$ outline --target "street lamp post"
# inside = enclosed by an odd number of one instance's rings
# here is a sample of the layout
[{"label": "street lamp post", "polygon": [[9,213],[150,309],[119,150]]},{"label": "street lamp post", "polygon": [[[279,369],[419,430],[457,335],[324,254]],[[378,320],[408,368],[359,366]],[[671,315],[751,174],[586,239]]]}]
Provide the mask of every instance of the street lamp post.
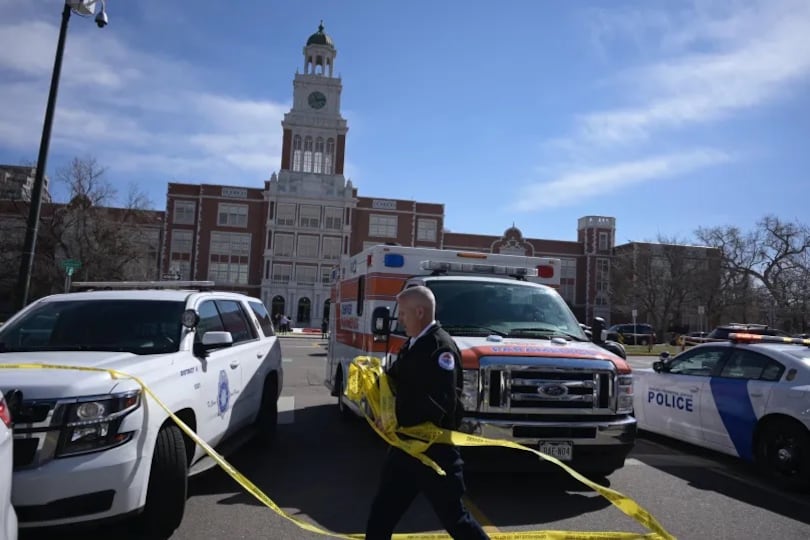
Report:
[{"label": "street lamp post", "polygon": [[[17,285],[19,309],[25,308],[28,298],[41,210],[41,201],[55,106],[60,78],[66,33],[72,9],[92,10],[97,0],[65,0],[50,88],[43,127],[30,205]],[[104,1],[101,0],[102,8],[96,19],[96,24],[101,28],[107,25],[107,16]]]}]

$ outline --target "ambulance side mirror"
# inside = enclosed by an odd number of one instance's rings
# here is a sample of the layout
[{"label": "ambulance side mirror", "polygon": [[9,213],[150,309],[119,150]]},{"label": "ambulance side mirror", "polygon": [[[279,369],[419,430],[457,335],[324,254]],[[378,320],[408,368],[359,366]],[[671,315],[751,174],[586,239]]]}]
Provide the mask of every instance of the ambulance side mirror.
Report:
[{"label": "ambulance side mirror", "polygon": [[594,343],[600,344],[606,342],[605,322],[602,317],[594,317],[591,327],[591,332],[592,338],[591,338]]},{"label": "ambulance side mirror", "polygon": [[374,336],[387,336],[390,332],[390,323],[391,321],[389,308],[385,306],[379,306],[372,311],[372,326],[371,331]]}]

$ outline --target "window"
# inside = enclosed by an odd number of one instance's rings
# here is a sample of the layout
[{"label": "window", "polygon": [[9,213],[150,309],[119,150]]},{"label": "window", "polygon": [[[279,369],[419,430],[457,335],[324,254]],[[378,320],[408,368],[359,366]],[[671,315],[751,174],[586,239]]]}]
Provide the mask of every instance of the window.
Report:
[{"label": "window", "polygon": [[287,283],[291,280],[292,268],[292,264],[282,264],[276,263],[273,264],[272,277],[273,282],[283,283]]},{"label": "window", "polygon": [[218,209],[218,219],[217,224],[221,226],[247,227],[248,206],[244,205],[237,205],[224,203],[220,203]]},{"label": "window", "polygon": [[270,315],[262,303],[251,301],[249,304],[254,314],[258,320],[262,329],[263,334],[267,337],[270,337],[275,335]]},{"label": "window", "polygon": [[609,236],[608,232],[604,231],[600,231],[598,234],[598,249],[601,251],[607,250],[610,248],[609,241]]},{"label": "window", "polygon": [[296,135],[293,140],[293,164],[292,171],[301,171],[302,167],[302,140],[300,136]]},{"label": "window", "polygon": [[312,137],[308,136],[304,138],[304,155],[303,172],[312,172],[313,148],[313,141]]},{"label": "window", "polygon": [[278,225],[282,225],[295,226],[295,204],[278,204],[276,216],[276,222]]},{"label": "window", "polygon": [[217,231],[211,232],[210,251],[211,255],[227,255],[248,256],[250,252],[251,237],[250,233],[232,233]]},{"label": "window", "polygon": [[222,283],[248,284],[249,259],[251,243],[251,235],[247,233],[232,233],[215,231],[211,233],[209,267],[209,279]]},{"label": "window", "polygon": [[196,203],[192,201],[179,200],[175,200],[174,205],[174,211],[173,222],[176,224],[193,224],[195,221]]},{"label": "window", "polygon": [[609,289],[609,260],[605,258],[599,258],[596,262],[596,288],[597,292],[603,292],[607,293]]},{"label": "window", "polygon": [[316,282],[317,268],[318,267],[306,265],[296,265],[296,281],[301,284],[313,284]]},{"label": "window", "polygon": [[562,258],[561,261],[561,278],[576,278],[576,259]]},{"label": "window", "polygon": [[322,254],[322,258],[328,260],[336,260],[340,258],[341,253],[342,239],[338,237],[324,237],[322,241],[323,245]]},{"label": "window", "polygon": [[300,210],[300,222],[299,220],[300,227],[310,228],[314,228],[316,229],[320,227],[320,221],[321,207],[312,205],[301,205]]},{"label": "window", "polygon": [[316,138],[315,146],[314,163],[313,172],[319,174],[323,172],[324,139],[320,137]]},{"label": "window", "polygon": [[668,373],[687,375],[710,377],[715,370],[726,351],[722,349],[703,348],[699,350],[687,351],[679,355],[671,362]]},{"label": "window", "polygon": [[187,230],[173,229],[171,235],[171,253],[191,253],[192,249],[192,245],[193,231]]},{"label": "window", "polygon": [[231,333],[234,346],[238,343],[251,340],[256,338],[255,329],[250,323],[241,304],[233,300],[216,300],[215,302],[218,309],[224,326],[224,330]]},{"label": "window", "polygon": [[231,262],[211,262],[209,265],[209,279],[217,283],[248,284],[248,265]]},{"label": "window", "polygon": [[265,264],[264,279],[269,279],[270,277],[270,268],[271,268],[269,260],[265,260]]},{"label": "window", "polygon": [[332,281],[332,267],[322,266],[321,269],[321,284],[330,284]]},{"label": "window", "polygon": [[418,219],[417,224],[417,240],[434,242],[436,241],[437,225],[437,221],[434,219]]},{"label": "window", "polygon": [[179,280],[191,280],[190,261],[172,261],[172,271],[180,275]]},{"label": "window", "polygon": [[324,159],[324,174],[333,174],[334,169],[333,164],[334,159],[335,143],[333,138],[328,138],[326,145],[326,151]]},{"label": "window", "polygon": [[720,374],[721,377],[754,380],[778,381],[781,377],[784,370],[784,366],[777,362],[761,354],[746,350],[738,349],[733,351],[724,366]]},{"label": "window", "polygon": [[276,233],[274,237],[274,247],[273,251],[274,255],[284,257],[293,257],[294,241],[294,236],[291,234]]},{"label": "window", "polygon": [[356,303],[356,307],[357,315],[360,316],[363,314],[363,310],[365,287],[365,275],[361,275],[358,280],[357,299]]},{"label": "window", "polygon": [[339,230],[342,228],[343,220],[343,209],[336,207],[326,207],[325,210],[324,224],[326,229],[335,230]]},{"label": "window", "polygon": [[369,235],[374,237],[395,238],[397,237],[397,216],[393,215],[382,215],[372,214],[369,218]]},{"label": "window", "polygon": [[299,235],[298,240],[297,257],[314,258],[318,257],[319,238],[317,236],[309,235]]}]

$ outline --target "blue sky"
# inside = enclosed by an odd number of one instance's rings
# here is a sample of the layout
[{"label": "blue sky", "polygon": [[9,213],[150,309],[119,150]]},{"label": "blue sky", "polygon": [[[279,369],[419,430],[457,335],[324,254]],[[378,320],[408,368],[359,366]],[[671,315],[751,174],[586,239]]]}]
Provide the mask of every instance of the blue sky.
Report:
[{"label": "blue sky", "polygon": [[[108,168],[107,177],[123,194],[134,181],[159,209],[164,206],[167,181],[260,186],[280,164],[281,119],[290,106],[293,74],[303,65],[302,46],[322,18],[339,51],[335,66],[343,81],[342,111],[349,123],[346,174],[365,196],[417,199],[445,204],[446,227],[457,232],[500,234],[514,221],[528,237],[574,240],[578,216],[605,215],[617,217],[617,242],[665,237],[689,240],[698,226],[735,225],[748,230],[766,213],[807,222],[810,151],[810,4],[807,0],[581,1],[511,1],[496,4],[466,0],[383,2],[356,0],[299,2],[275,0],[108,0],[109,26],[100,31],[91,20],[71,17],[48,169],[50,176],[73,156],[91,155]],[[0,0],[0,162],[15,164],[36,159],[63,0]]]}]

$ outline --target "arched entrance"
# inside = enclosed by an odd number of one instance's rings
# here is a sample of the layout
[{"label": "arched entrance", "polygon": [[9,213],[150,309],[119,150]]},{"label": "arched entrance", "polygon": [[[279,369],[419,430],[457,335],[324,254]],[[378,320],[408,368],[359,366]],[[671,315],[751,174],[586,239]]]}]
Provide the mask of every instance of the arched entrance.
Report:
[{"label": "arched entrance", "polygon": [[330,306],[331,300],[327,298],[324,302],[323,309],[323,313],[322,318],[327,320],[329,319],[330,311]]},{"label": "arched entrance", "polygon": [[272,299],[271,306],[271,314],[274,320],[276,316],[280,316],[284,314],[285,310],[285,300],[281,295],[277,295]]},{"label": "arched entrance", "polygon": [[299,323],[309,323],[311,316],[311,302],[309,298],[304,297],[299,300],[298,305],[296,321]]}]

